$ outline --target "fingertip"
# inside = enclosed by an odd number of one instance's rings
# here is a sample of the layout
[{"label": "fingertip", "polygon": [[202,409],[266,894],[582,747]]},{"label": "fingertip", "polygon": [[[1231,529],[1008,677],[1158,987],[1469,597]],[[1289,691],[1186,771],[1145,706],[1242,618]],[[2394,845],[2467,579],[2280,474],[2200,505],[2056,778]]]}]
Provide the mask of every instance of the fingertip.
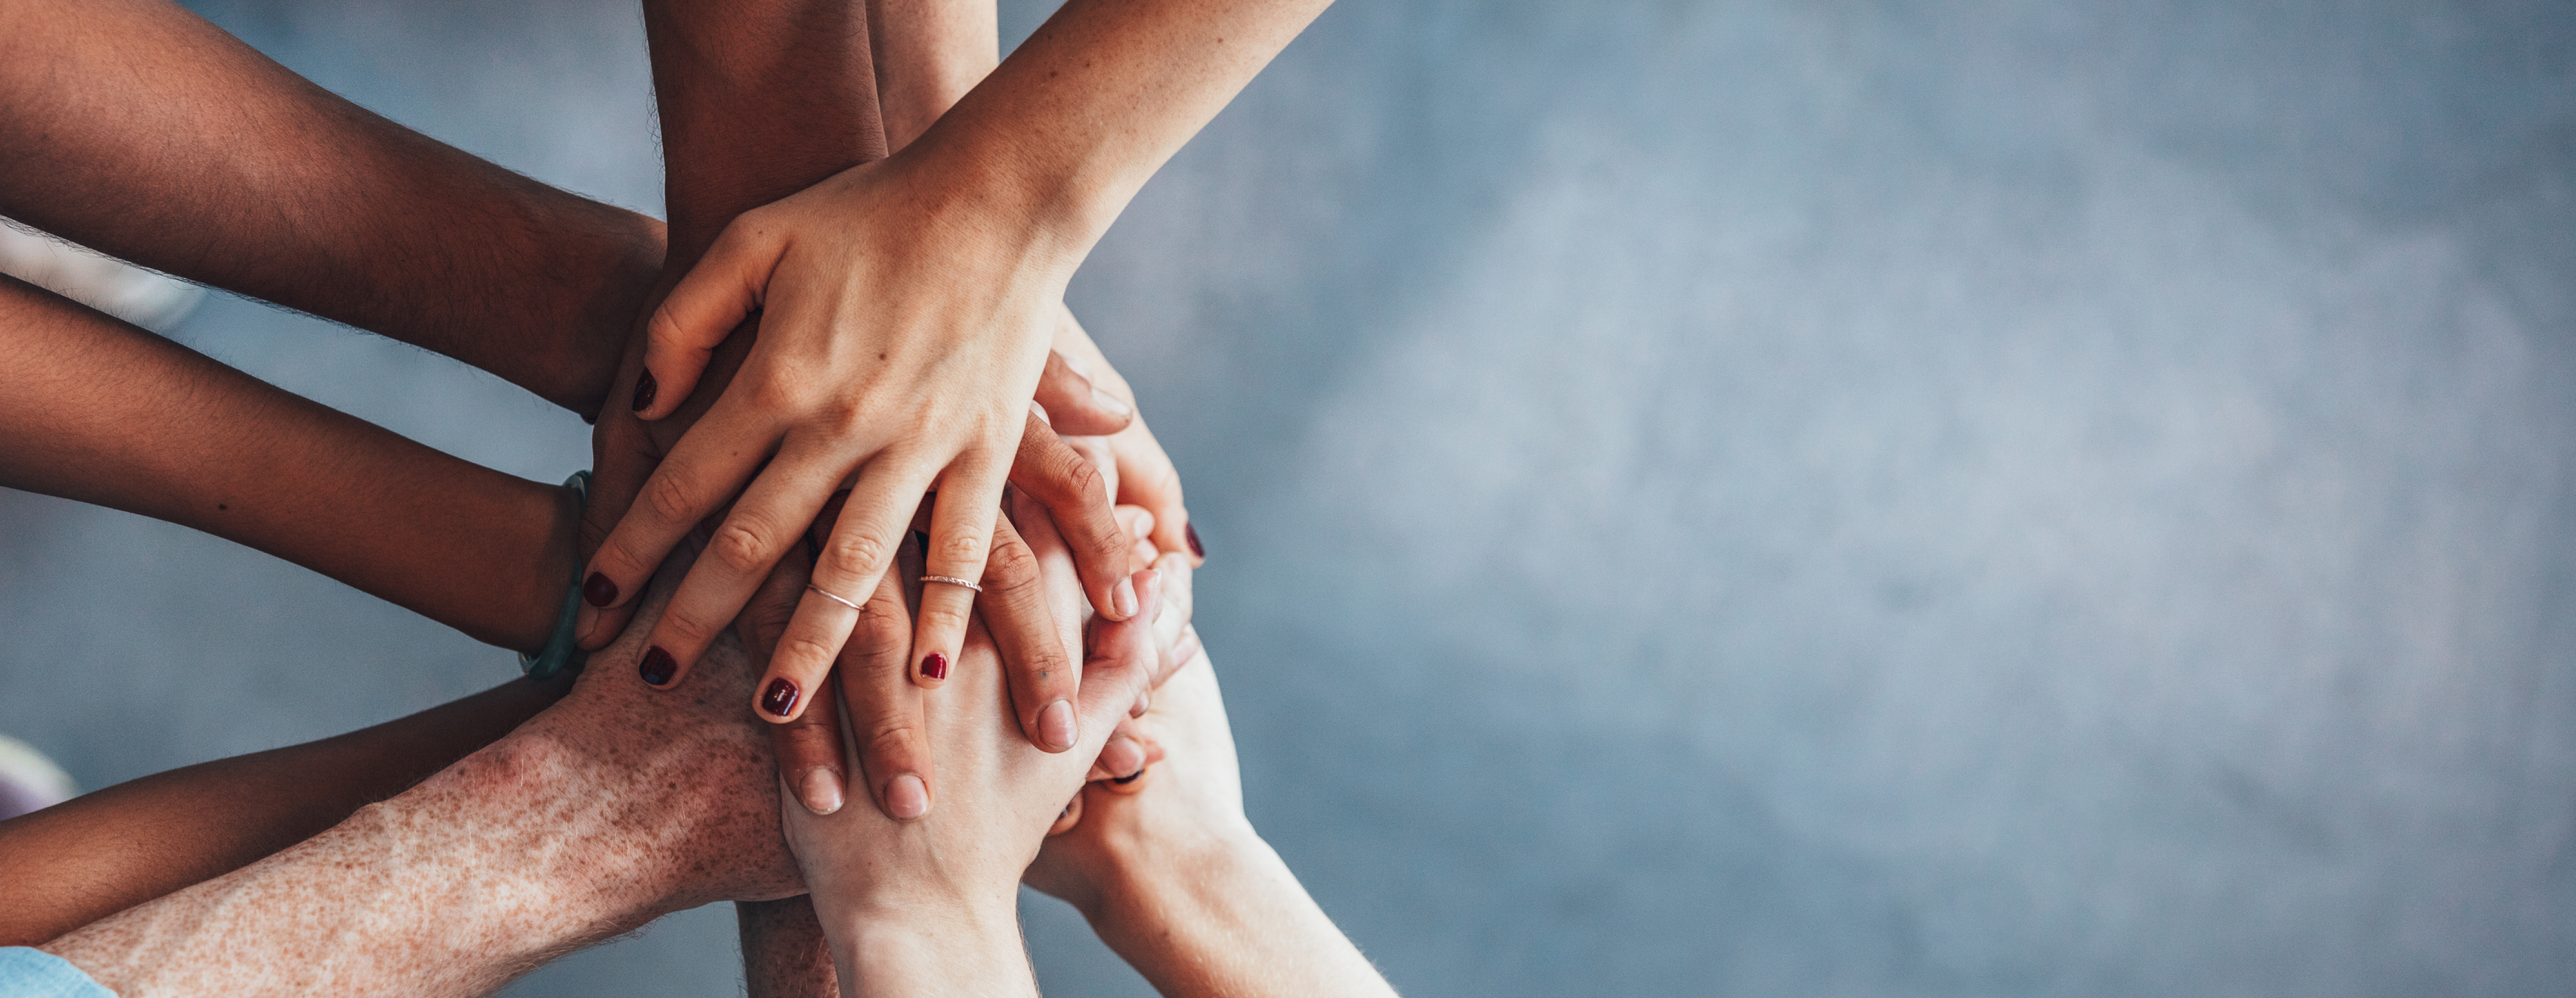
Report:
[{"label": "fingertip", "polygon": [[1066,699],[1056,699],[1040,710],[1036,727],[1038,735],[1038,747],[1052,753],[1070,750],[1078,741],[1079,727],[1072,704]]},{"label": "fingertip", "polygon": [[837,812],[844,804],[842,784],[839,774],[828,767],[818,766],[809,769],[800,783],[798,795],[800,802],[809,812],[818,816],[827,816]]},{"label": "fingertip", "polygon": [[899,821],[913,821],[925,816],[931,806],[925,782],[916,774],[904,773],[888,781],[885,790],[885,808],[889,816]]},{"label": "fingertip", "polygon": [[1112,588],[1106,613],[1111,619],[1121,621],[1134,618],[1140,611],[1139,598],[1132,578],[1121,578]]},{"label": "fingertip", "polygon": [[934,688],[946,679],[949,663],[948,656],[941,652],[933,651],[923,657],[914,671],[914,677],[917,684],[926,688]]},{"label": "fingertip", "polygon": [[639,660],[638,675],[648,686],[658,689],[667,689],[676,683],[679,669],[675,657],[658,645],[651,645]]},{"label": "fingertip", "polygon": [[762,686],[756,701],[756,710],[773,723],[783,724],[795,720],[801,712],[801,689],[795,681],[785,676],[775,676]]}]

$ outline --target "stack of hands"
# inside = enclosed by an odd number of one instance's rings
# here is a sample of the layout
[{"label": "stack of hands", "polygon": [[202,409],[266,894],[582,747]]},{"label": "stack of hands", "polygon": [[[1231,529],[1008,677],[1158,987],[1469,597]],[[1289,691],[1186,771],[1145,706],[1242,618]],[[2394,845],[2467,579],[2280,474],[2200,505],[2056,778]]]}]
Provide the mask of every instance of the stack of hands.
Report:
[{"label": "stack of hands", "polygon": [[663,224],[533,183],[389,123],[298,79],[192,15],[159,0],[97,0],[68,7],[0,4],[0,211],[148,266],[368,329],[480,366],[594,420],[595,478],[586,496],[490,472],[282,392],[156,336],[0,277],[0,483],[140,512],[245,542],[544,661],[588,651],[579,679],[519,684],[341,738],[160,774],[0,825],[0,847],[28,873],[0,884],[0,943],[39,943],[121,993],[482,992],[564,952],[698,903],[741,900],[754,993],[1031,992],[1014,911],[1021,882],[1068,900],[1167,994],[1316,994],[1386,990],[1245,820],[1225,712],[1189,616],[1191,574],[1205,557],[1174,471],[1119,376],[1062,303],[1071,274],[1140,185],[1325,6],[1321,0],[1210,7],[1176,0],[1073,0],[1003,63],[990,4],[941,0],[646,1],[672,220]]}]

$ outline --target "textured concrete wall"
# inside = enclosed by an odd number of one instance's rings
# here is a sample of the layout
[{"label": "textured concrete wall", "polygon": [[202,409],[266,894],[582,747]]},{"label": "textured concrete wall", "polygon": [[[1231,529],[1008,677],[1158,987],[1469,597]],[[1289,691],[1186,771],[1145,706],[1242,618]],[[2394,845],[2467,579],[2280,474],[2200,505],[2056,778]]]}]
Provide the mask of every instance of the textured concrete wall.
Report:
[{"label": "textured concrete wall", "polygon": [[[2576,180],[2576,10],[2563,3],[1513,3],[1407,0],[1334,9],[1147,189],[1076,281],[1072,301],[1131,379],[1186,475],[1210,553],[1200,620],[1234,701],[1255,817],[1330,910],[1409,994],[2566,994],[2576,987]],[[324,580],[182,530],[40,498],[0,493],[0,728],[45,748],[89,784],[344,730],[497,681],[509,659]],[[366,1],[200,7],[295,69],[423,130],[548,180],[650,211],[658,179],[637,16],[598,0],[410,5]],[[556,478],[585,459],[579,423],[447,361],[221,298],[177,334],[226,361],[444,448],[532,477]],[[543,971],[516,993],[722,994],[735,986],[729,919],[718,907]],[[1059,993],[1143,993],[1062,907],[1030,911],[1039,964]],[[1045,11],[1008,4],[1005,30],[1022,35]]]}]

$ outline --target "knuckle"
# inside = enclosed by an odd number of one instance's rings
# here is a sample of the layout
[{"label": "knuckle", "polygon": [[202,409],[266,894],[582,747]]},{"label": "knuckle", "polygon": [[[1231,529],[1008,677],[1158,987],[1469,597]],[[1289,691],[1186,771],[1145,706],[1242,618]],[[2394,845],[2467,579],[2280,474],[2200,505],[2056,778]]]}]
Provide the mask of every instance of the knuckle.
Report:
[{"label": "knuckle", "polygon": [[986,538],[969,531],[956,531],[938,541],[938,554],[952,564],[974,564],[985,560]]},{"label": "knuckle", "polygon": [[852,632],[851,644],[863,657],[875,657],[899,653],[908,642],[908,619],[901,609],[882,600],[871,600],[862,605],[857,625]]},{"label": "knuckle", "polygon": [[1109,497],[1105,479],[1097,467],[1091,462],[1077,453],[1068,453],[1061,474],[1065,487],[1076,501],[1089,503],[1095,500],[1106,502]]},{"label": "knuckle", "polygon": [[710,619],[703,610],[674,601],[665,613],[661,622],[663,628],[678,638],[677,643],[685,647],[702,647],[725,626],[726,621]]},{"label": "knuckle", "polygon": [[881,718],[871,727],[861,753],[869,759],[881,762],[908,762],[921,733],[910,721],[898,718]]},{"label": "knuckle", "polygon": [[963,633],[968,626],[971,603],[963,601],[943,601],[944,605],[925,606],[919,614],[920,624],[924,631],[936,631],[943,630],[949,633]]},{"label": "knuckle", "polygon": [[767,567],[772,547],[769,531],[756,522],[727,522],[710,542],[709,550],[726,568],[745,575],[761,572]]},{"label": "knuckle", "polygon": [[656,475],[648,482],[645,492],[645,500],[655,516],[667,523],[686,523],[694,519],[695,513],[689,492],[676,476]]},{"label": "knuckle", "polygon": [[1039,573],[1036,558],[1030,549],[1020,544],[1004,544],[995,549],[987,559],[981,581],[989,587],[1013,589],[1035,580]]},{"label": "knuckle", "polygon": [[782,666],[791,665],[803,666],[813,663],[830,663],[838,653],[837,649],[809,635],[796,635],[788,638],[780,644],[778,658]]},{"label": "knuckle", "polygon": [[874,575],[876,570],[884,561],[886,547],[880,539],[870,533],[843,533],[833,537],[825,550],[825,563],[846,582],[854,582],[861,578]]}]

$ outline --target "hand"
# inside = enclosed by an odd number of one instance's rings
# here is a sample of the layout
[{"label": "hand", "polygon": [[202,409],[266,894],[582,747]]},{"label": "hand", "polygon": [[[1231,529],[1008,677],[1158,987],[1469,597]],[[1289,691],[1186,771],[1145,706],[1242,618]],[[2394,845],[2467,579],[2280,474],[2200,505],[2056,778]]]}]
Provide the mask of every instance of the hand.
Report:
[{"label": "hand", "polygon": [[[1033,986],[1017,940],[1015,884],[1111,729],[1112,722],[1140,692],[1153,660],[1147,623],[1099,621],[1086,662],[1080,709],[1091,735],[1070,754],[1034,752],[1010,731],[1006,685],[988,663],[964,669],[951,687],[924,699],[926,722],[943,747],[945,803],[936,813],[911,823],[894,821],[873,809],[847,808],[827,817],[799,808],[785,808],[788,842],[805,874],[845,979],[870,979],[889,989],[906,976],[931,975],[924,986],[958,992],[970,984],[1028,992]],[[1149,612],[1158,598],[1153,572],[1137,575],[1141,607]],[[1041,557],[1061,567],[1061,553],[1040,540]],[[991,651],[980,639],[968,644],[968,654],[984,659]]]},{"label": "hand", "polygon": [[[1112,471],[1116,504],[1141,507],[1152,514],[1151,548],[1162,553],[1188,553],[1194,566],[1204,563],[1205,551],[1189,519],[1176,469],[1143,420],[1137,415],[1120,428],[1107,431],[1107,449],[1113,460],[1102,463]],[[1055,357],[1068,368],[1067,382],[1078,377],[1091,394],[1125,402],[1123,411],[1133,412],[1135,394],[1068,309],[1059,316],[1054,337]],[[1063,393],[1074,394],[1076,390],[1068,383]]]},{"label": "hand", "polygon": [[[1048,329],[1073,254],[1045,250],[1034,223],[1002,225],[1024,214],[970,201],[956,176],[890,160],[847,170],[812,188],[739,217],[653,314],[634,407],[648,421],[678,410],[737,323],[758,308],[761,330],[731,384],[670,452],[592,563],[609,590],[624,591],[651,569],[669,547],[749,482],[651,642],[681,675],[846,480],[853,492],[818,560],[811,585],[781,641],[781,670],[816,676],[828,667],[891,559],[923,495],[936,489],[927,574],[980,580],[1006,471],[1017,455],[1047,351]],[[935,686],[958,651],[974,599],[966,586],[935,585],[923,595],[913,643],[918,682]],[[1078,564],[1091,602],[1112,620],[1135,612],[1121,544],[1103,537]]]}]

